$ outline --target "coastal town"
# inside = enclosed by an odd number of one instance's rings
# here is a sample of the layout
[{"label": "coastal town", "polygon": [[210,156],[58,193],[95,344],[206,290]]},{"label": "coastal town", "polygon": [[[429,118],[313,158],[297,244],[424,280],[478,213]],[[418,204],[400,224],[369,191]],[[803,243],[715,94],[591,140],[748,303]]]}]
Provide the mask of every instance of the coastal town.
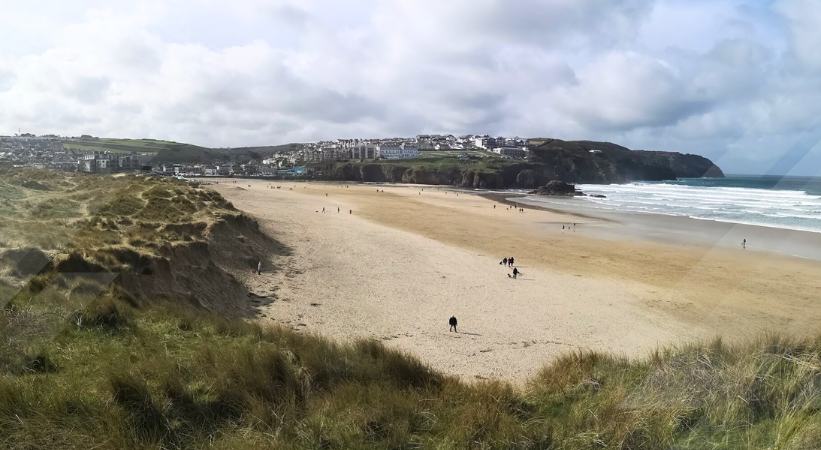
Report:
[{"label": "coastal town", "polygon": [[190,176],[300,176],[306,174],[311,166],[329,162],[379,160],[403,160],[447,156],[462,159],[489,157],[508,159],[526,159],[532,144],[530,140],[518,137],[494,137],[487,135],[420,134],[414,137],[379,139],[341,139],[295,144],[281,150],[264,151],[269,147],[260,147],[256,153],[259,157],[239,160],[231,155],[231,149],[223,149],[224,161],[174,161],[157,151],[138,151],[133,148],[92,136],[68,137],[23,133],[12,136],[0,136],[0,165],[54,169],[98,174],[139,171],[165,175]]}]

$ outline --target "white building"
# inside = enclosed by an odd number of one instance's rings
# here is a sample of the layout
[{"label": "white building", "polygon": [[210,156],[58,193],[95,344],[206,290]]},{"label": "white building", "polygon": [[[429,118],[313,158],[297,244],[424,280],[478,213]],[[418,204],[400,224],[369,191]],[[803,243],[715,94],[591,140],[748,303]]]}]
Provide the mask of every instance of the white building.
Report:
[{"label": "white building", "polygon": [[368,142],[360,141],[351,147],[351,158],[354,159],[364,160],[365,159],[376,159],[378,154],[378,150],[379,146],[375,144]]},{"label": "white building", "polygon": [[396,159],[413,159],[419,157],[419,151],[417,146],[413,144],[405,142],[400,142],[382,142],[377,145],[377,157],[381,159],[395,160]]}]

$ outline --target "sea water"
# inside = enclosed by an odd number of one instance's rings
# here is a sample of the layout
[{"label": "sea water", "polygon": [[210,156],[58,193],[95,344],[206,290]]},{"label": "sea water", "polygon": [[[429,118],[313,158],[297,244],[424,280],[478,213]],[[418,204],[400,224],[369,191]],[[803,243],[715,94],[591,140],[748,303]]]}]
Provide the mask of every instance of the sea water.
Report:
[{"label": "sea water", "polygon": [[659,182],[642,182],[626,184],[598,185],[582,185],[576,186],[587,195],[602,195],[606,198],[582,197],[593,206],[599,208],[633,212],[662,214],[753,225],[821,232],[821,177],[744,176],[734,175],[723,178],[698,178]]}]

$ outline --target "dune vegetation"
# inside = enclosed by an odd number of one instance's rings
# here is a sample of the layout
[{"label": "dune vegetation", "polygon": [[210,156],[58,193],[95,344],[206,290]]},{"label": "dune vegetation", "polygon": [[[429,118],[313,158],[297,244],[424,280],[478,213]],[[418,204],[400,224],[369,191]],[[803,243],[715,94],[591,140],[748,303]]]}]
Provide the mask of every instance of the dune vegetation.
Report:
[{"label": "dune vegetation", "polygon": [[[437,373],[412,356],[394,351],[375,341],[338,342],[257,323],[246,306],[231,304],[248,300],[235,293],[242,273],[261,251],[288,251],[260,234],[251,222],[215,193],[182,182],[136,177],[70,176],[45,172],[0,172],[0,335],[0,448],[340,448],[500,448],[727,448],[821,448],[821,340],[792,340],[772,335],[735,347],[718,341],[659,350],[640,361],[591,352],[570,353],[551,363],[523,387],[501,381],[466,382]],[[231,286],[220,292],[206,278]],[[229,235],[244,245],[220,243]]]}]

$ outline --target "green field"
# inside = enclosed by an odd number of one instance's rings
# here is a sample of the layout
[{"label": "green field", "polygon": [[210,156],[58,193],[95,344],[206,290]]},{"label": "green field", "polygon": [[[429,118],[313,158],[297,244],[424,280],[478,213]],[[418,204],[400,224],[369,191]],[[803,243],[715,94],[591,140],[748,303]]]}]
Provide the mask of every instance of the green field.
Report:
[{"label": "green field", "polygon": [[234,262],[243,271],[256,260],[255,248],[266,245],[266,251],[287,252],[216,193],[179,181],[128,176],[106,177],[12,170],[0,172],[0,209],[4,207],[0,230],[0,449],[68,448],[135,449],[219,448],[328,449],[549,449],[705,449],[767,448],[804,449],[821,447],[821,339],[790,340],[771,335],[737,347],[715,342],[659,350],[638,361],[593,352],[571,352],[550,364],[524,386],[482,381],[466,382],[437,373],[413,357],[390,350],[377,341],[338,342],[255,323],[242,306],[248,297],[186,295],[205,286],[217,287],[233,280],[223,272]]},{"label": "green field", "polygon": [[158,152],[166,151],[183,144],[167,141],[147,139],[122,139],[100,138],[98,139],[78,139],[66,140],[63,142],[64,148],[76,151],[84,152],[105,151],[126,153],[131,152],[160,153]]}]

